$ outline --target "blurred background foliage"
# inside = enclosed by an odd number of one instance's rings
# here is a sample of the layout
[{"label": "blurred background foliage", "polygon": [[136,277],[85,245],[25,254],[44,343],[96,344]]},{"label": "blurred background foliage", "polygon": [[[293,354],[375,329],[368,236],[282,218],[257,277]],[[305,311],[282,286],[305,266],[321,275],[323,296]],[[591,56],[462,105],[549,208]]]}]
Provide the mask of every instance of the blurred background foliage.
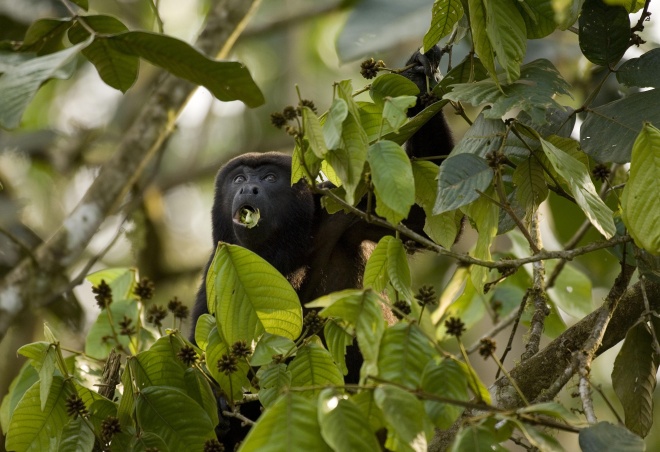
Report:
[{"label": "blurred background foliage", "polygon": [[[339,1],[265,0],[235,46],[231,57],[245,64],[267,99],[265,104],[253,110],[238,102],[221,103],[200,87],[178,120],[176,132],[139,182],[145,195],[125,201],[125,207],[103,224],[70,277],[75,276],[89,260],[109,249],[91,270],[132,265],[156,283],[155,303],[165,303],[175,296],[192,306],[202,267],[212,246],[210,219],[214,175],[223,162],[243,152],[292,151],[292,138],[270,125],[270,114],[297,102],[296,86],[324,112],[332,100],[332,82],[352,78],[356,89],[367,83],[359,74],[359,63],[365,56],[384,60],[389,68],[402,67],[407,57],[419,46],[428,27],[433,0],[396,1],[392,0]],[[0,133],[0,277],[33,247],[50,237],[81,198],[158,81],[156,69],[143,62],[137,83],[124,95],[104,84],[88,62],[71,79],[49,81],[39,92],[24,115],[20,129]],[[0,396],[4,394],[22,362],[14,352],[20,345],[40,339],[42,321],[48,321],[66,343],[82,343],[90,320],[98,314],[88,281],[68,295],[68,302],[54,304],[68,307],[26,313],[0,345]],[[571,86],[573,98],[558,99],[560,103],[578,108],[604,75],[581,55],[576,33],[565,31],[529,43],[525,61],[549,58]],[[0,0],[0,40],[21,41],[29,25],[39,18],[67,16],[68,12],[59,0]],[[167,34],[192,42],[209,7],[209,0],[161,0],[156,2]],[[559,197],[551,197],[542,209],[545,248],[558,249],[583,222],[580,209]],[[156,30],[156,20],[149,0],[89,0],[90,13],[116,15],[131,29]],[[579,257],[574,264],[592,280],[594,306],[600,304],[618,270],[617,260],[605,250]],[[423,252],[412,260],[415,287],[430,283],[442,292],[456,267],[453,261]],[[623,60],[640,55],[660,43],[660,29],[655,23],[660,11],[652,1],[653,19],[642,36],[648,43],[630,49]],[[618,349],[612,349],[595,362],[593,374],[614,401],[608,369]],[[620,98],[619,87],[612,76],[592,106]],[[523,295],[497,291],[491,300],[513,310]],[[469,125],[446,110],[457,142]],[[470,51],[464,41],[453,50],[452,63],[457,64]],[[475,241],[469,231],[456,247],[467,252]],[[468,344],[484,331],[475,327],[465,338]],[[650,433],[647,445],[660,444],[660,433]],[[597,238],[593,231],[582,240],[585,244]],[[497,337],[505,344],[508,332]],[[478,112],[468,110],[468,115],[474,119]],[[520,287],[529,286],[529,281],[521,281]],[[575,321],[562,313],[565,322]],[[504,251],[510,243],[500,243]]]}]

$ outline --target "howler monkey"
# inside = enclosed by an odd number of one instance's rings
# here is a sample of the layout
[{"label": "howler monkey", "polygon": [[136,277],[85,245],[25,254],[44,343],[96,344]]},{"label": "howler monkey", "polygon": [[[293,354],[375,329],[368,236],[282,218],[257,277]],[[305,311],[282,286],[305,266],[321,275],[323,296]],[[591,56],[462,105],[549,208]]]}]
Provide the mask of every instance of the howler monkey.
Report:
[{"label": "howler monkey", "polygon": [[[344,289],[362,287],[362,278],[366,262],[376,242],[392,231],[366,222],[354,214],[341,212],[330,214],[321,205],[320,195],[314,194],[303,180],[291,186],[291,156],[277,153],[250,153],[232,159],[219,170],[215,182],[215,193],[212,211],[212,232],[214,245],[221,241],[240,245],[258,254],[272,265],[291,282],[303,304],[328,293]],[[448,155],[453,145],[450,132],[443,116],[441,111],[417,131],[404,147],[411,158]],[[435,48],[423,55],[417,52],[406,63],[413,66],[402,73],[421,89],[417,104],[407,112],[411,117],[423,110],[427,82],[433,84],[441,53]],[[346,362],[349,371],[346,382],[358,382],[362,360],[357,347],[348,347]],[[193,309],[193,330],[200,315],[208,312],[205,280],[204,276]],[[405,224],[420,233],[424,223],[424,213],[418,206],[414,206]],[[258,226],[250,228],[241,217],[259,212]],[[232,431],[224,438],[231,447],[237,432]],[[205,270],[205,275],[214,256],[213,252]]]}]

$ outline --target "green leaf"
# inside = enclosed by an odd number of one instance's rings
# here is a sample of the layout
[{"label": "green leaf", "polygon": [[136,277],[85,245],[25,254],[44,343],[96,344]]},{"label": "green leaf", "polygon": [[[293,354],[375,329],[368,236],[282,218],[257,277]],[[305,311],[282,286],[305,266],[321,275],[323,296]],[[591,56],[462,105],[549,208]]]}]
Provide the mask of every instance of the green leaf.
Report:
[{"label": "green leaf", "polygon": [[[291,374],[291,386],[296,387],[314,386],[319,387],[328,385],[341,386],[345,383],[343,377],[329,352],[321,346],[311,342],[298,349],[296,356],[289,365],[288,369]],[[318,394],[319,390],[304,392],[308,396]]]},{"label": "green leaf", "polygon": [[525,22],[516,6],[517,1],[511,0],[500,0],[496,2],[490,1],[484,1],[486,12],[486,30],[493,50],[506,75],[506,82],[510,84],[520,78],[520,68],[525,55],[527,38]]},{"label": "green leaf", "polygon": [[459,19],[463,16],[464,12],[463,7],[460,0],[435,0],[433,5],[431,22],[430,26],[423,39],[423,52],[425,53],[434,46],[444,37],[450,33]]},{"label": "green leaf", "polygon": [[229,345],[222,338],[218,328],[215,328],[209,337],[209,343],[206,354],[207,369],[212,376],[217,382],[227,398],[230,404],[243,399],[243,388],[250,388],[250,382],[247,377],[249,366],[245,360],[238,360],[236,371],[228,374],[218,368],[218,362],[230,355]]},{"label": "green leaf", "polygon": [[218,414],[218,408],[215,394],[209,382],[208,376],[204,372],[196,368],[192,367],[187,369],[184,374],[185,393],[195,400],[204,410],[209,417],[213,425],[217,425],[219,421]]},{"label": "green leaf", "polygon": [[[118,51],[105,39],[95,39],[89,46],[82,51],[83,55],[94,65],[102,80],[108,85],[125,93],[134,83],[138,76],[139,64],[139,58]],[[99,35],[110,35],[127,32],[128,28],[120,21],[112,16],[100,15],[91,15],[84,18],[85,24]],[[78,20],[69,31],[68,35],[71,42],[76,43],[86,40],[91,34]]]},{"label": "green leaf", "polygon": [[586,0],[583,5],[579,19],[579,42],[581,51],[588,60],[595,64],[603,66],[610,66],[619,61],[630,45],[630,21],[626,9],[619,6],[608,6],[600,0]]},{"label": "green leaf", "polygon": [[177,388],[165,386],[154,386],[141,389],[137,399],[136,408],[136,417],[141,429],[155,434],[162,438],[171,450],[202,450],[205,441],[216,437],[211,419],[200,405],[181,390]]},{"label": "green leaf", "polygon": [[0,427],[4,432],[8,432],[11,417],[17,405],[27,390],[35,383],[39,380],[37,372],[33,366],[27,361],[22,367],[18,374],[10,384],[8,392],[4,397],[0,409]]},{"label": "green leaf", "polygon": [[107,40],[109,45],[115,49],[125,54],[143,58],[153,64],[159,66],[176,76],[205,87],[218,99],[222,101],[240,100],[250,107],[258,107],[264,103],[264,97],[260,90],[253,80],[248,70],[240,63],[214,60],[207,57],[185,42],[169,36],[140,31],[132,31],[108,37],[97,37],[96,40]]},{"label": "green leaf", "polygon": [[570,96],[569,86],[549,60],[540,59],[521,66],[520,79],[509,85],[499,86],[504,80],[503,75],[498,83],[492,79],[484,80],[474,83],[468,83],[453,85],[452,91],[444,95],[444,99],[467,102],[475,106],[489,103],[493,107],[482,112],[487,119],[500,119],[513,109],[527,111],[535,124],[543,124],[547,121],[546,116],[547,109],[552,108],[564,109],[554,99],[555,94],[565,94]]},{"label": "green leaf", "polygon": [[118,267],[114,268],[109,268],[87,275],[86,278],[93,286],[98,286],[103,281],[111,287],[113,301],[126,300],[131,298],[135,298],[134,291],[136,286],[137,272],[135,268],[125,267]]},{"label": "green leaf", "polygon": [[516,196],[518,201],[528,214],[535,211],[542,202],[547,198],[549,191],[545,178],[544,170],[542,166],[536,158],[532,157],[521,162],[514,171],[512,178],[513,183],[517,186]]},{"label": "green leaf", "polygon": [[[467,390],[468,386],[466,376],[460,367],[454,360],[448,359],[444,359],[439,365],[432,361],[426,366],[422,379],[422,390],[427,393],[433,394],[437,396],[449,399],[468,402],[470,398]],[[425,411],[436,427],[445,430],[449,428],[458,418],[465,408],[449,403],[444,403],[431,400],[424,400],[424,405]]]},{"label": "green leaf", "polygon": [[18,451],[32,451],[39,452],[51,449],[51,445],[58,443],[63,429],[69,420],[66,411],[65,400],[70,393],[66,388],[62,377],[54,376],[46,404],[42,411],[40,402],[41,382],[35,383],[24,395],[14,410],[7,434],[5,446],[7,450]]},{"label": "green leaf", "polygon": [[273,355],[288,355],[296,346],[293,340],[279,336],[266,333],[264,333],[259,340],[256,346],[253,354],[250,359],[250,364],[253,366],[261,366],[273,362]]},{"label": "green leaf", "polygon": [[616,394],[624,409],[626,427],[643,438],[649,433],[653,423],[653,395],[656,384],[656,374],[658,370],[658,358],[655,354],[653,344],[653,337],[646,323],[638,323],[627,332],[624,343],[615,360],[612,372],[612,384]]},{"label": "green leaf", "polygon": [[497,436],[497,431],[493,425],[488,425],[484,423],[465,425],[459,431],[452,445],[451,452],[462,452],[466,451],[475,452],[505,452],[508,450],[499,444],[503,440]]},{"label": "green leaf", "polygon": [[323,135],[328,149],[335,149],[339,147],[341,143],[342,129],[342,125],[348,114],[348,107],[346,101],[340,98],[335,98],[325,118],[325,122],[323,124]]},{"label": "green leaf", "polygon": [[72,2],[73,3],[77,5],[81,8],[86,11],[88,10],[88,0],[71,0]]},{"label": "green leaf", "polygon": [[318,314],[324,317],[336,317],[340,318],[356,329],[356,334],[360,350],[364,358],[367,373],[376,373],[381,338],[385,329],[385,324],[381,307],[381,300],[373,290],[353,290],[349,289],[322,297],[305,306],[309,308],[324,307]]},{"label": "green leaf", "polygon": [[599,162],[606,162],[625,163],[630,162],[632,147],[645,122],[660,124],[660,88],[644,92],[632,94],[623,99],[612,102],[588,111],[586,118],[581,127],[580,133],[582,149]]},{"label": "green leaf", "polygon": [[58,452],[91,452],[93,449],[95,438],[94,433],[89,427],[87,423],[83,421],[82,417],[78,417],[75,419],[71,419],[68,424],[65,425],[62,434],[62,440],[59,445]]},{"label": "green leaf", "polygon": [[229,345],[241,340],[249,342],[256,338],[264,331],[291,339],[296,339],[302,331],[302,309],[297,294],[290,284],[273,266],[253,252],[236,245],[220,243],[207,274],[207,290],[213,287],[217,293],[208,292],[209,299],[215,306],[217,324]]},{"label": "green leaf", "polygon": [[566,30],[574,25],[578,18],[583,1],[563,0],[552,0],[552,6],[555,12],[555,21],[557,22],[559,30]]},{"label": "green leaf", "polygon": [[323,333],[328,349],[332,356],[334,361],[339,367],[343,375],[346,376],[348,372],[348,368],[346,366],[346,348],[353,344],[353,336],[346,331],[345,327],[333,319],[328,319],[325,324]]},{"label": "green leaf", "polygon": [[621,426],[605,422],[600,422],[595,425],[580,430],[579,435],[579,444],[582,452],[601,452],[605,450],[610,450],[620,452],[642,452],[646,450],[645,444],[643,439]]},{"label": "green leaf", "polygon": [[121,381],[123,388],[122,397],[121,397],[117,411],[117,416],[119,419],[121,425],[132,425],[134,421],[133,417],[137,393],[137,389],[135,386],[131,376],[131,366],[134,370],[137,366],[137,363],[135,359],[131,358],[132,359],[127,359],[125,367],[121,377]]},{"label": "green leaf", "polygon": [[[131,325],[136,325],[138,321],[138,304],[136,300],[125,300],[113,301],[110,306],[99,313],[97,319],[92,325],[86,338],[85,347],[85,353],[94,358],[101,359],[105,359],[113,348],[117,348],[117,344],[113,333],[117,331],[117,338],[122,347],[126,350],[131,350],[131,342],[129,336],[118,334],[118,328],[119,322],[123,321],[125,317],[131,320]],[[115,330],[111,326],[107,310],[109,310]]]},{"label": "green leaf", "polygon": [[310,148],[317,157],[321,159],[324,158],[328,151],[325,141],[322,128],[318,118],[312,109],[306,106],[301,107],[305,137],[308,139]]},{"label": "green leaf", "polygon": [[306,450],[324,452],[332,450],[322,438],[317,413],[317,401],[297,392],[287,392],[262,414],[257,423],[253,426],[245,439],[240,445],[239,452],[257,451],[262,452],[278,452],[301,451]]},{"label": "green leaf", "polygon": [[195,341],[198,347],[205,351],[208,344],[208,337],[212,330],[216,325],[215,317],[209,314],[202,314],[198,319],[194,330],[195,334]]},{"label": "green leaf", "polygon": [[484,192],[488,189],[493,178],[493,171],[483,158],[470,154],[459,154],[446,159],[440,168],[438,178],[438,192],[433,214],[438,214],[454,210],[471,203],[480,197],[479,191]]},{"label": "green leaf", "polygon": [[427,214],[432,211],[437,195],[437,178],[439,171],[439,167],[434,162],[419,160],[415,160],[411,162],[415,185],[415,202],[423,208]]},{"label": "green leaf", "polygon": [[147,350],[136,355],[133,375],[139,388],[146,386],[173,386],[185,390],[186,386],[184,382],[184,374],[186,367],[183,363],[177,356],[182,346],[181,342],[175,337],[168,335],[160,338]]},{"label": "green leaf", "polygon": [[658,76],[660,72],[660,48],[656,48],[650,50],[639,57],[630,59],[623,63],[616,72],[617,81],[624,85],[632,87],[649,87],[660,88],[660,80]]},{"label": "green leaf", "polygon": [[[486,313],[487,300],[483,294],[479,293],[475,287],[475,276],[473,275],[475,268],[470,268],[471,281],[467,281],[464,289],[460,295],[446,310],[443,316],[443,320],[452,317],[460,318],[463,322],[468,330],[483,318]],[[443,321],[438,326],[436,333],[438,340],[446,340],[453,338],[447,334]]]},{"label": "green leaf", "polygon": [[352,205],[355,201],[355,192],[362,179],[362,174],[367,155],[367,149],[368,143],[366,134],[360,123],[360,113],[357,105],[352,97],[352,86],[350,81],[343,81],[338,84],[337,90],[339,97],[347,104],[348,114],[342,125],[342,148],[333,149],[327,154],[326,159],[341,181],[346,193],[346,201]]},{"label": "green leaf", "polygon": [[450,249],[456,240],[458,235],[461,221],[454,212],[446,212],[436,215],[427,215],[423,229],[423,230],[432,240],[446,249]]},{"label": "green leaf", "polygon": [[395,132],[399,132],[400,128],[408,120],[407,113],[408,108],[413,107],[417,102],[417,96],[398,96],[400,97],[386,98],[383,110],[383,119],[387,121]]},{"label": "green leaf", "polygon": [[386,427],[382,411],[378,407],[375,402],[373,395],[373,391],[363,391],[354,395],[350,398],[358,407],[367,421],[368,421],[371,427],[372,431],[377,432]]},{"label": "green leaf", "polygon": [[427,364],[435,354],[433,347],[426,336],[422,333],[417,325],[398,323],[386,329],[381,341],[378,361],[379,377],[385,380],[400,384],[408,388],[413,389],[420,387],[423,374]]},{"label": "green leaf", "polygon": [[[391,131],[386,133],[380,138],[383,140],[391,141],[401,145],[406,141],[418,130],[435,115],[440,113],[442,109],[448,102],[447,100],[441,100],[430,105],[412,118],[397,132]],[[446,143],[440,143],[445,149],[446,147]],[[375,138],[378,138],[381,134],[377,134]]]},{"label": "green leaf", "polygon": [[551,452],[563,452],[564,449],[557,439],[552,436],[548,433],[544,432],[514,418],[513,419],[508,418],[506,420],[515,425],[525,438],[531,445],[539,450]]},{"label": "green leaf", "polygon": [[506,133],[506,128],[503,122],[500,118],[488,119],[483,114],[489,110],[483,110],[451,152],[451,156],[463,153],[473,154],[484,158],[489,153],[496,151],[501,147],[503,138]]},{"label": "green leaf", "polygon": [[434,93],[440,97],[448,91],[452,89],[452,85],[463,83],[470,83],[486,79],[490,76],[487,71],[479,59],[472,55],[467,55],[460,64],[452,68],[443,78],[433,90]]},{"label": "green leaf", "polygon": [[34,52],[40,55],[43,55],[55,52],[62,49],[62,39],[64,34],[74,23],[70,18],[62,19],[56,19],[47,18],[40,19],[31,24],[26,33],[20,48],[21,52]]},{"label": "green leaf", "polygon": [[268,408],[277,400],[279,396],[287,391],[291,385],[291,372],[287,370],[286,364],[282,363],[274,363],[261,367],[257,372],[257,377],[259,380],[259,400],[264,407]]},{"label": "green leaf", "polygon": [[630,169],[630,175],[622,194],[622,217],[629,232],[638,246],[653,254],[660,254],[660,232],[658,226],[660,222],[660,212],[656,209],[648,207],[656,205],[660,191],[660,131],[648,122],[643,128],[633,146]]},{"label": "green leaf", "polygon": [[388,141],[379,141],[369,147],[367,158],[369,163],[377,201],[376,208],[376,213],[384,217],[393,224],[397,224],[403,219],[407,217],[411,207],[415,201],[415,192],[414,181],[411,163],[404,150],[394,142]]},{"label": "green leaf", "polygon": [[324,389],[318,397],[318,416],[321,429],[321,434],[326,443],[337,451],[376,451],[381,449],[374,433],[371,429],[368,421],[355,403],[344,395],[338,394],[336,390],[330,389]]},{"label": "green leaf", "polygon": [[74,68],[69,64],[75,59],[79,52],[87,46],[92,40],[84,42],[61,51],[44,56],[33,58],[15,66],[9,67],[0,77],[0,97],[3,103],[3,107],[0,111],[0,127],[11,129],[18,127],[23,113],[43,83],[52,78],[66,79],[70,76]]},{"label": "green leaf", "polygon": [[411,289],[412,281],[406,251],[401,240],[394,238],[388,242],[388,256],[387,260],[389,281],[403,299],[412,302],[414,297]]},{"label": "green leaf", "polygon": [[386,287],[389,281],[388,266],[388,252],[389,242],[394,239],[394,236],[387,235],[382,237],[374,249],[366,264],[363,281],[363,286],[366,288],[372,288],[377,292],[382,292]]},{"label": "green leaf", "polygon": [[516,5],[521,13],[526,26],[527,39],[539,39],[547,36],[553,32],[557,27],[555,20],[555,13],[552,0],[526,0],[523,2],[516,2]]},{"label": "green leaf", "polygon": [[419,93],[419,89],[416,84],[407,78],[399,74],[386,73],[379,76],[372,82],[369,93],[376,105],[382,108],[385,104],[388,98],[405,97],[415,97]]},{"label": "green leaf", "polygon": [[610,238],[615,234],[616,230],[613,219],[613,213],[601,199],[596,192],[595,188],[589,174],[588,170],[584,164],[560,149],[548,141],[541,139],[541,142],[543,151],[558,174],[567,182],[569,189],[579,207],[580,207],[594,227],[606,238]]},{"label": "green leaf", "polygon": [[487,29],[488,22],[486,5],[483,0],[468,0],[470,29],[472,34],[472,39],[475,51],[483,65],[486,68],[492,79],[491,81],[497,85],[500,83],[497,76],[494,59],[495,55]]},{"label": "green leaf", "polygon": [[410,450],[422,452],[427,450],[428,440],[432,437],[433,431],[429,420],[424,413],[424,408],[421,402],[412,394],[398,387],[387,385],[377,387],[374,393],[374,400],[383,413],[388,429],[388,440],[385,446],[391,449],[396,446],[395,450]]}]

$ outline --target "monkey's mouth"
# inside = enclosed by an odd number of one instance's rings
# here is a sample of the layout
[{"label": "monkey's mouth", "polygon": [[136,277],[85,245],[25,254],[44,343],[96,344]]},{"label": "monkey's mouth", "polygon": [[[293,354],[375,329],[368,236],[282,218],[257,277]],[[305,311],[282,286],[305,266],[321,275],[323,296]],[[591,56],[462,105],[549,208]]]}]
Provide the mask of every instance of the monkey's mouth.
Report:
[{"label": "monkey's mouth", "polygon": [[241,225],[250,229],[256,226],[260,219],[260,213],[259,209],[249,205],[244,205],[237,210],[235,214],[233,219],[234,223]]}]

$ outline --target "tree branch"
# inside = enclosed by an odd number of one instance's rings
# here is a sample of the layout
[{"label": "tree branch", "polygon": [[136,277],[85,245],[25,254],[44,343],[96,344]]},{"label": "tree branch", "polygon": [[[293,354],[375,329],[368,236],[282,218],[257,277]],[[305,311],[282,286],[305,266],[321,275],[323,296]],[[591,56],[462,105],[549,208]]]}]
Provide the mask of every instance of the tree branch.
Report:
[{"label": "tree branch", "polygon": [[[38,266],[29,258],[23,259],[0,283],[0,341],[4,337],[17,315],[26,309],[45,305],[69,287],[66,270],[76,262],[106,217],[114,212],[132,186],[172,132],[177,117],[196,88],[188,82],[164,73],[152,96],[148,99],[138,118],[127,131],[110,161],[103,166],[99,174],[80,202],[67,218],[57,232],[35,252]],[[209,13],[205,27],[195,45],[203,53],[224,58],[244,27],[247,20],[260,0],[224,0],[217,3]]]}]

